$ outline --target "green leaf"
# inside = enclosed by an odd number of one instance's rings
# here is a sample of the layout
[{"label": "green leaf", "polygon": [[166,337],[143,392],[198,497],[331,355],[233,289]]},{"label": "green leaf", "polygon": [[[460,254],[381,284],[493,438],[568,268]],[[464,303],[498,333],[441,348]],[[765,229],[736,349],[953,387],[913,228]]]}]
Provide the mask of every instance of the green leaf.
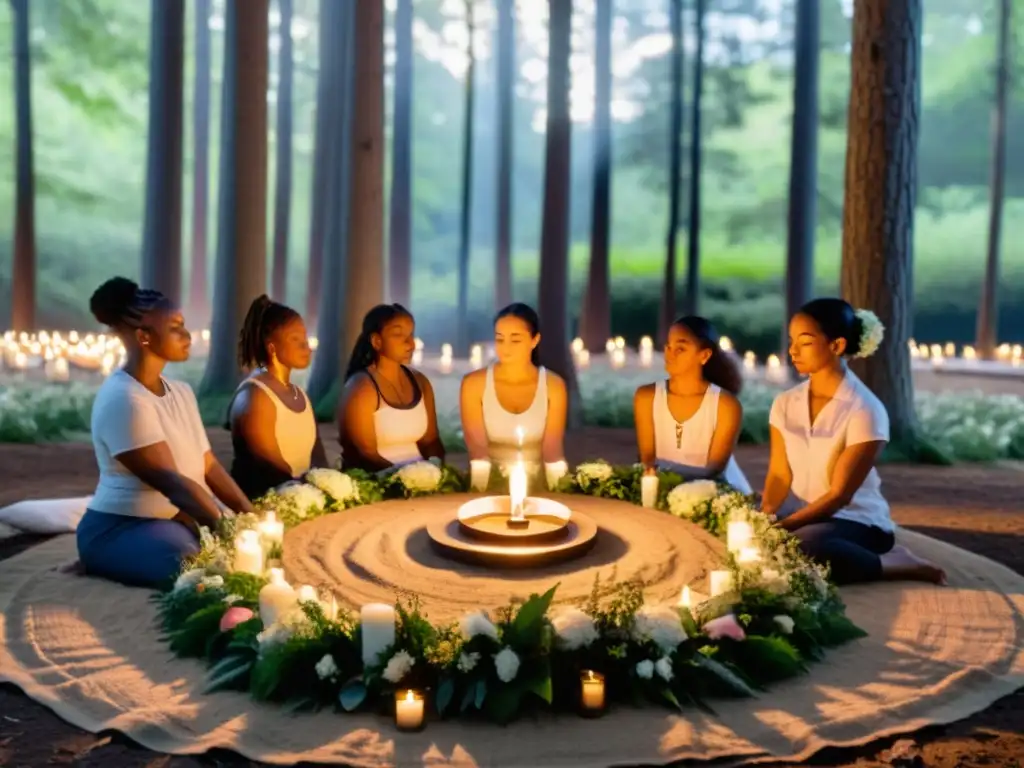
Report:
[{"label": "green leaf", "polygon": [[454,694],[455,686],[452,678],[446,678],[440,683],[436,697],[436,705],[438,713],[443,716],[445,711],[450,704]]},{"label": "green leaf", "polygon": [[661,692],[663,698],[681,712],[682,711],[682,707],[676,696],[670,688],[664,687]]},{"label": "green leaf", "polygon": [[513,627],[517,637],[524,639],[533,637],[538,633],[542,625],[542,621],[549,608],[558,585],[557,584],[542,595],[532,595],[520,608],[513,622]]},{"label": "green leaf", "polygon": [[248,678],[253,666],[253,661],[251,657],[233,654],[224,658],[209,671],[207,683],[203,690],[204,695],[221,690],[243,690],[248,682]]},{"label": "green leaf", "polygon": [[473,703],[475,699],[475,694],[476,688],[475,684],[470,684],[465,691],[463,697],[460,707],[460,713],[465,713]]},{"label": "green leaf", "polygon": [[533,693],[550,705],[553,699],[553,688],[551,676],[548,674],[543,677],[532,680],[527,686],[527,690]]},{"label": "green leaf", "polygon": [[314,712],[320,709],[320,705],[314,698],[307,696],[298,696],[287,701],[282,705],[283,711],[287,714],[294,714],[302,712]]},{"label": "green leaf", "polygon": [[804,672],[806,667],[798,651],[785,639],[779,636],[766,636],[748,635],[745,641],[733,645],[730,650],[736,661],[751,678],[762,684],[788,679]]},{"label": "green leaf", "polygon": [[523,691],[520,687],[513,685],[505,685],[490,693],[487,700],[487,707],[488,713],[496,722],[504,724],[510,721],[518,711]]},{"label": "green leaf", "polygon": [[837,612],[823,614],[819,616],[819,640],[822,645],[833,647],[867,636],[866,632],[854,624],[845,614]]},{"label": "green leaf", "polygon": [[339,695],[339,702],[345,711],[351,712],[358,708],[365,701],[368,692],[366,686],[360,678],[355,678],[347,683],[342,689]]},{"label": "green leaf", "polygon": [[743,696],[752,697],[756,695],[754,690],[738,675],[723,664],[701,653],[696,653],[692,659],[695,664],[713,676],[735,694]]},{"label": "green leaf", "polygon": [[488,692],[486,679],[482,678],[477,681],[475,688],[475,692],[474,705],[478,710],[482,708]]}]

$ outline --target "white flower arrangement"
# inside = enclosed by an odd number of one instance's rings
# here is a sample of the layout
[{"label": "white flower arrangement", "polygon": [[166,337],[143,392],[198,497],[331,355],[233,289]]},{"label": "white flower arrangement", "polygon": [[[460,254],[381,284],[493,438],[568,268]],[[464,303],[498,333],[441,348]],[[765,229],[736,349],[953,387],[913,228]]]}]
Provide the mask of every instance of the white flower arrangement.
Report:
[{"label": "white flower arrangement", "polygon": [[605,461],[596,461],[583,463],[577,466],[575,472],[576,480],[579,485],[584,488],[588,486],[592,483],[597,483],[606,481],[612,477],[613,471],[613,467]]},{"label": "white flower arrangement", "polygon": [[858,309],[855,314],[861,322],[861,331],[858,350],[854,358],[866,358],[872,356],[879,348],[884,338],[885,332],[884,326],[875,313],[865,309]]},{"label": "white flower arrangement", "polygon": [[667,656],[666,656],[659,659],[654,665],[656,674],[666,682],[670,682],[673,678],[674,674],[671,659]]},{"label": "white flower arrangement", "polygon": [[343,505],[351,501],[359,500],[359,488],[349,475],[335,469],[325,468],[315,468],[306,473],[305,479],[307,483],[322,491],[336,502]]},{"label": "white flower arrangement", "polygon": [[735,519],[748,520],[753,518],[755,514],[755,510],[750,507],[744,494],[737,491],[732,491],[718,495],[713,499],[711,507],[712,511],[715,515],[719,517],[736,515]]},{"label": "white flower arrangement", "polygon": [[485,636],[497,641],[498,639],[498,632],[497,628],[489,618],[482,610],[464,615],[460,621],[460,631],[464,640],[468,641],[479,635]]},{"label": "white flower arrangement", "polygon": [[780,614],[773,617],[773,621],[779,628],[782,633],[787,635],[792,634],[795,624],[794,619],[788,615]]},{"label": "white flower arrangement", "polygon": [[224,587],[224,580],[222,576],[218,575],[214,575],[212,576],[207,576],[201,579],[200,583],[204,589],[219,589]]},{"label": "white flower arrangement", "polygon": [[388,662],[382,674],[383,678],[389,682],[396,684],[400,682],[409,672],[415,664],[415,660],[407,651],[401,650],[394,654]]},{"label": "white flower arrangement", "polygon": [[194,590],[197,585],[202,582],[205,576],[205,570],[201,568],[196,568],[183,572],[176,580],[173,589],[174,592],[179,592],[190,589]]},{"label": "white flower arrangement", "polygon": [[646,659],[637,663],[635,669],[637,676],[642,679],[649,680],[653,678],[655,667],[654,662],[648,659]]},{"label": "white flower arrangement", "polygon": [[428,492],[436,490],[440,484],[443,476],[442,470],[433,463],[426,461],[418,461],[402,466],[396,471],[395,476],[408,491]]},{"label": "white flower arrangement", "polygon": [[457,663],[457,667],[460,672],[465,673],[471,672],[477,665],[481,657],[479,653],[475,652],[466,653],[464,652],[460,654]]},{"label": "white flower arrangement", "polygon": [[559,646],[566,650],[572,651],[589,646],[599,638],[599,632],[591,616],[579,609],[570,607],[561,609],[551,620]]},{"label": "white flower arrangement", "polygon": [[667,503],[670,513],[675,516],[688,519],[694,516],[697,507],[718,495],[718,486],[713,480],[696,480],[680,484],[671,490],[667,497]]},{"label": "white flower arrangement", "polygon": [[239,601],[243,600],[243,596],[233,593],[225,595],[222,602],[230,606]]},{"label": "white flower arrangement", "polygon": [[315,513],[321,512],[326,508],[327,502],[326,495],[318,488],[307,483],[293,481],[285,484],[276,489],[275,494],[281,502],[293,507],[296,516],[301,519],[305,518],[311,510]]},{"label": "white flower arrangement", "polygon": [[320,680],[327,681],[333,681],[338,678],[340,671],[332,655],[326,653],[315,666],[315,670]]},{"label": "white flower arrangement", "polygon": [[632,630],[633,638],[641,642],[652,641],[666,654],[670,654],[675,651],[678,646],[688,638],[687,634],[682,625],[681,618],[677,610],[671,606],[642,606],[635,615]]},{"label": "white flower arrangement", "polygon": [[498,653],[494,655],[494,662],[497,675],[502,682],[509,683],[516,677],[520,664],[520,660],[517,654],[510,647],[505,647]]}]

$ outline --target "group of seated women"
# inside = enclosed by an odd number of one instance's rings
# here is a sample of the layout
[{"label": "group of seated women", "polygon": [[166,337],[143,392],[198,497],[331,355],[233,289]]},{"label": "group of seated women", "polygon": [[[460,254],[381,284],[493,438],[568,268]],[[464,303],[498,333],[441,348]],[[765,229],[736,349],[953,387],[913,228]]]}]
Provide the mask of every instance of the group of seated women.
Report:
[{"label": "group of seated women", "polygon": [[[101,386],[92,414],[92,434],[101,474],[96,494],[78,529],[79,560],[87,572],[135,585],[159,585],[178,573],[182,560],[198,551],[198,526],[212,526],[223,513],[251,511],[251,499],[328,462],[308,396],[291,378],[293,371],[309,367],[311,353],[306,329],[298,312],[262,296],[251,305],[239,341],[239,362],[250,372],[230,402],[229,419],[235,455],[229,474],[211,453],[194,394],[187,384],[162,378],[165,363],[187,360],[191,340],[179,309],[157,292],[143,289],[121,277],[102,284],[90,300],[93,314],[123,339],[127,363]],[[895,544],[894,529],[875,464],[889,437],[888,417],[882,404],[846,366],[846,359],[861,353],[864,323],[849,304],[839,299],[818,299],[807,304],[790,320],[790,353],[795,369],[807,379],[776,397],[770,414],[771,454],[760,510],[797,537],[806,555],[829,565],[837,583],[903,579],[943,582],[942,570]],[[688,315],[671,326],[664,351],[666,378],[637,389],[633,408],[640,459],[648,473],[668,468],[688,477],[720,477],[745,494],[753,490],[733,456],[742,424],[741,372],[707,320]],[[405,307],[378,305],[367,314],[348,366],[337,412],[342,468],[376,472],[424,459],[444,460],[431,382],[409,366],[415,347],[415,320]],[[538,364],[539,322],[536,312],[524,304],[513,304],[498,313],[494,323],[495,362],[463,377],[460,399],[462,427],[470,459],[485,459],[499,465],[517,456],[534,465],[562,463],[568,398],[564,379]]]}]

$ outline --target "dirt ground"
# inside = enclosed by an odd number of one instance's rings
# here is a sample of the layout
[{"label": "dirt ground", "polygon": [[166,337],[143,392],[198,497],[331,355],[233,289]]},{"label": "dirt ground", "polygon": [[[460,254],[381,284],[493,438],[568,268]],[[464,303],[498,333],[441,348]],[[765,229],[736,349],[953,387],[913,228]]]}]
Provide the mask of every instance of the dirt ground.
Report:
[{"label": "dirt ground", "polygon": [[[958,466],[949,468],[887,466],[882,469],[886,492],[893,504],[895,518],[905,526],[987,556],[1024,574],[1024,468],[1006,464],[993,467]],[[149,752],[115,733],[92,735],[68,725],[11,686],[0,686],[0,766],[74,765],[101,768],[230,766],[256,765],[233,754],[219,753],[196,758],[172,757]],[[852,750],[825,750],[807,765],[852,766],[927,766],[931,768],[970,768],[974,766],[1024,766],[1024,694],[1022,690],[965,721]],[[94,488],[96,472],[91,446],[84,444],[29,446],[0,445],[0,463],[5,481],[0,489],[0,506],[24,498],[88,494]],[[618,463],[634,460],[633,434],[625,430],[587,429],[568,440],[567,449],[571,462],[601,456]],[[756,487],[761,482],[768,458],[763,448],[743,447],[737,456]],[[19,537],[0,541],[0,560],[37,544],[39,539]],[[210,432],[214,448],[226,463],[231,452],[224,432]],[[329,430],[324,433],[325,445],[334,442]]]}]

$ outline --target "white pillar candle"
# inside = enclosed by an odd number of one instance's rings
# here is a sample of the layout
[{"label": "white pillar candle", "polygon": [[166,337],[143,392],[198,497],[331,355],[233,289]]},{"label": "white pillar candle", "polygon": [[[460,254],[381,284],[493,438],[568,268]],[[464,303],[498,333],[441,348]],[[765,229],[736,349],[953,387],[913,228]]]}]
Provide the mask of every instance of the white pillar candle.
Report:
[{"label": "white pillar candle", "polygon": [[561,460],[556,462],[550,462],[545,464],[545,471],[547,484],[548,488],[553,490],[568,472],[568,466],[565,460]]},{"label": "white pillar candle", "polygon": [[711,597],[715,597],[730,591],[732,587],[732,575],[730,571],[726,570],[715,570],[710,572],[710,583]]},{"label": "white pillar candle", "polygon": [[285,614],[297,604],[297,596],[294,590],[287,582],[284,577],[284,571],[280,568],[270,568],[270,582],[262,588],[259,594],[259,604],[260,616],[266,628],[274,624]]},{"label": "white pillar candle", "polygon": [[234,570],[255,575],[261,575],[263,570],[263,553],[258,532],[254,530],[244,530],[235,539]]},{"label": "white pillar candle", "polygon": [[692,606],[692,601],[691,594],[689,586],[684,586],[681,593],[679,604],[680,607],[689,608]]},{"label": "white pillar candle", "polygon": [[394,643],[396,631],[395,626],[395,611],[391,605],[381,604],[367,604],[362,607],[360,612],[362,647],[362,655],[364,666],[370,666],[377,662],[379,654]]},{"label": "white pillar candle", "polygon": [[742,564],[748,564],[758,562],[761,560],[760,550],[756,547],[744,546],[746,547],[741,548],[737,557],[738,562]]},{"label": "white pillar candle", "polygon": [[424,697],[411,689],[404,692],[396,692],[395,703],[395,720],[398,730],[416,730],[423,726],[424,718]]},{"label": "white pillar candle", "polygon": [[509,475],[509,489],[511,517],[515,520],[525,520],[525,508],[527,496],[528,478],[524,464],[520,460],[511,469]]},{"label": "white pillar candle", "polygon": [[471,490],[479,492],[483,492],[487,490],[491,474],[491,461],[484,459],[475,459],[470,461],[470,480]]},{"label": "white pillar candle", "polygon": [[738,520],[729,522],[727,528],[727,547],[730,552],[738,552],[751,544],[754,534],[752,525],[746,521]]},{"label": "white pillar candle", "polygon": [[266,545],[282,544],[284,535],[283,522],[277,520],[274,510],[268,510],[264,519],[257,527],[261,538]]},{"label": "white pillar candle", "polygon": [[297,593],[297,602],[309,602],[318,603],[318,597],[315,588],[307,584],[300,587]]},{"label": "white pillar candle", "polygon": [[645,475],[641,477],[641,502],[643,507],[652,508],[656,507],[659,484],[659,479],[657,475]]}]

